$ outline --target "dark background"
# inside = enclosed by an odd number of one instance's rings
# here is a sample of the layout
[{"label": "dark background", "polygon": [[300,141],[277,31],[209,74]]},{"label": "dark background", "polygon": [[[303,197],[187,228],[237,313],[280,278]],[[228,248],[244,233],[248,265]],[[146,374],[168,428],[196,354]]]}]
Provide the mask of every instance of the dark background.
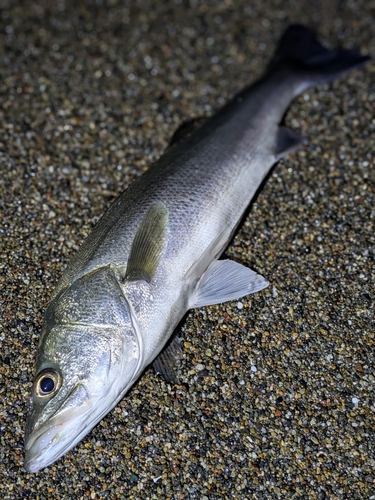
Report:
[{"label": "dark background", "polygon": [[300,22],[315,28],[326,45],[360,46],[364,52],[375,54],[375,1],[177,1],[173,2],[125,1],[32,2],[0,0],[0,149],[0,249],[2,320],[0,327],[0,497],[4,499],[89,498],[179,499],[375,499],[374,446],[374,190],[375,64],[302,95],[289,109],[286,121],[291,128],[308,136],[309,146],[278,164],[228,250],[226,255],[257,270],[272,282],[267,290],[236,302],[190,312],[183,332],[185,358],[181,366],[182,386],[169,386],[149,369],[130,393],[82,442],[56,463],[38,473],[27,475],[22,467],[24,430],[41,322],[51,291],[66,264],[110,202],[162,154],[178,124],[195,116],[209,115],[231,96],[260,75],[272,53],[278,38],[289,22]]}]

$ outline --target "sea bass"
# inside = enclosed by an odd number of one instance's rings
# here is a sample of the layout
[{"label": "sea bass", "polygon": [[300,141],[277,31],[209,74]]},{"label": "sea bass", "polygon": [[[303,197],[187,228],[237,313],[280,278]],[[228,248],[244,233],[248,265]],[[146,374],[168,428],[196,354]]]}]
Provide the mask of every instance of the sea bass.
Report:
[{"label": "sea bass", "polygon": [[274,164],[281,158],[301,145],[304,139],[279,124],[292,99],[311,86],[327,81],[365,63],[369,58],[354,50],[328,50],[322,47],[310,30],[301,26],[290,26],[282,37],[276,52],[263,77],[237,95],[215,115],[195,130],[187,129],[156,163],[119,196],[97,224],[66,269],[57,285],[46,313],[37,355],[36,374],[32,390],[31,407],[26,426],[25,467],[31,473],[51,464],[78,443],[121,399],[149,364],[157,358],[159,368],[169,356],[163,350],[179,322],[189,309],[234,300],[264,288],[269,284],[261,275],[232,260],[219,260],[254,195]]}]

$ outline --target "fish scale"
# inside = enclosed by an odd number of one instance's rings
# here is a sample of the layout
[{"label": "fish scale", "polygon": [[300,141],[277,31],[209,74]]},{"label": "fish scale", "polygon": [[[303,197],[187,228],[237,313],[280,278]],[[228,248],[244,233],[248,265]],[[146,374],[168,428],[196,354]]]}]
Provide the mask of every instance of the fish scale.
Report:
[{"label": "fish scale", "polygon": [[[283,72],[274,74],[272,80],[266,82],[264,87],[258,84],[239,95],[218,114],[212,118],[194,135],[177,143],[157,162],[126,190],[113,204],[84,243],[65,273],[55,292],[91,270],[108,264],[121,265],[128,259],[132,239],[147,208],[156,201],[163,201],[169,210],[170,218],[170,236],[165,255],[175,255],[189,247],[189,259],[199,259],[201,249],[226,226],[235,226],[261,183],[275,162],[276,135],[279,123],[296,92],[297,81],[289,83],[282,96],[278,86],[284,77]],[[267,134],[262,133],[263,129],[254,127],[254,121],[266,128]],[[229,243],[224,241],[223,248]]]},{"label": "fish scale", "polygon": [[365,63],[369,58],[354,50],[326,50],[319,44],[310,30],[301,26],[291,26],[284,34],[263,78],[237,95],[221,110],[196,130],[187,129],[159,160],[118,197],[87,238],[65,271],[56,288],[46,314],[38,350],[37,365],[26,431],[26,469],[33,473],[52,463],[74,446],[115,406],[151,362],[171,379],[171,364],[180,350],[173,341],[163,350],[178,324],[189,309],[237,299],[265,288],[268,281],[244,265],[228,260],[219,260],[251,200],[276,161],[301,146],[304,139],[279,124],[292,99],[312,85],[327,81]]}]

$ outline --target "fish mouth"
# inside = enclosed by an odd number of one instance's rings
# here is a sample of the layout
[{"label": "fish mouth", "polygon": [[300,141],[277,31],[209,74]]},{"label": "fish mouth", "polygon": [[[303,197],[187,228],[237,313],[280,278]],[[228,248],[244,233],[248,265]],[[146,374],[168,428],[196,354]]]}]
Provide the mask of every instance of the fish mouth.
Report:
[{"label": "fish mouth", "polygon": [[34,425],[38,420],[38,411],[35,415],[31,414],[28,420],[26,430],[25,455],[25,469],[29,472],[36,472],[52,463],[76,444],[83,436],[89,432],[92,419],[90,412],[93,406],[93,402],[89,397],[87,390],[83,384],[77,384],[65,399],[61,407],[53,414],[40,427]]},{"label": "fish mouth", "polygon": [[[25,455],[24,466],[27,472],[34,473],[50,465],[71,449],[89,433],[92,429],[117,403],[122,398],[123,392],[115,398],[110,406],[106,405],[98,408],[98,400],[92,400],[87,397],[84,402],[77,407],[72,407],[69,403],[38,428],[34,430],[27,436],[25,446]],[[84,388],[80,385],[79,389],[83,392]]]},{"label": "fish mouth", "polygon": [[[89,419],[85,419],[89,410],[93,405],[88,402],[79,408],[66,410],[58,414],[46,422],[39,428],[30,434],[25,445],[25,461],[24,466],[27,471],[33,473],[51,464],[75,445],[91,428]],[[81,432],[77,435],[75,431],[80,427],[83,425]]]},{"label": "fish mouth", "polygon": [[[26,431],[25,454],[24,467],[28,473],[34,473],[50,465],[71,449],[85,437],[93,428],[122,398],[134,381],[130,381],[127,385],[120,393],[113,394],[112,385],[103,397],[98,399],[89,397],[87,392],[83,385],[80,384],[68,395],[71,396],[75,393],[80,392],[83,400],[79,406],[73,406],[70,396],[68,397],[62,407],[39,427],[33,430]],[[111,404],[103,404],[104,402],[109,400]]]}]

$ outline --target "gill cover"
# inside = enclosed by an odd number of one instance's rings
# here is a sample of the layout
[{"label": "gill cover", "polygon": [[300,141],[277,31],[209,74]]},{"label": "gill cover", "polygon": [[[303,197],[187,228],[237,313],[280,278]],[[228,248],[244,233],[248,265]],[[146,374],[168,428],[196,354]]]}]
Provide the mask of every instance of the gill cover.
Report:
[{"label": "gill cover", "polygon": [[79,278],[54,298],[47,311],[39,348],[36,377],[34,383],[30,410],[26,431],[26,454],[25,467],[30,471],[34,472],[50,464],[75,445],[121,398],[137,377],[143,365],[143,351],[142,338],[137,320],[137,310],[141,305],[138,298],[152,300],[149,294],[149,284],[156,273],[165,244],[169,211],[163,203],[154,203],[149,208],[141,222],[133,241],[127,265],[118,267],[106,266],[94,270]]},{"label": "gill cover", "polygon": [[[113,407],[133,378],[141,357],[136,327],[134,325],[129,306],[122,292],[114,271],[109,265],[96,270],[80,278],[54,300],[49,307],[47,312],[38,353],[37,370],[32,392],[31,407],[26,426],[26,456],[29,470],[36,470],[54,461],[76,443],[78,434],[80,439]],[[84,426],[79,422],[83,418]]]}]

